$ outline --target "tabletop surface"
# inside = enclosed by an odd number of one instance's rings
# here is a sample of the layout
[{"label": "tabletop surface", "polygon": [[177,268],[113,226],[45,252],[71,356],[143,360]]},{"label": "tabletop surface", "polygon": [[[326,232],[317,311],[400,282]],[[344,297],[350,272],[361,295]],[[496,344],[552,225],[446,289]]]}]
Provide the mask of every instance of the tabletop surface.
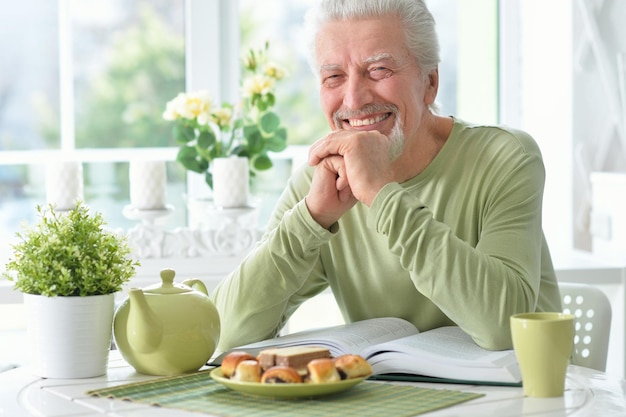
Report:
[{"label": "tabletop surface", "polygon": [[[45,417],[93,417],[98,416],[133,417],[148,416],[189,417],[203,415],[197,413],[154,407],[138,403],[88,396],[86,391],[156,378],[136,373],[119,355],[117,351],[112,351],[107,375],[95,378],[67,380],[38,378],[30,374],[27,366],[0,373],[0,417],[40,416]],[[438,389],[452,389],[485,394],[485,396],[458,405],[421,415],[434,416],[482,416],[491,415],[503,417],[514,416],[560,417],[565,416],[626,416],[626,381],[622,379],[586,368],[570,366],[568,373],[564,397],[543,399],[525,398],[521,388],[489,386],[416,383],[417,386]]]}]

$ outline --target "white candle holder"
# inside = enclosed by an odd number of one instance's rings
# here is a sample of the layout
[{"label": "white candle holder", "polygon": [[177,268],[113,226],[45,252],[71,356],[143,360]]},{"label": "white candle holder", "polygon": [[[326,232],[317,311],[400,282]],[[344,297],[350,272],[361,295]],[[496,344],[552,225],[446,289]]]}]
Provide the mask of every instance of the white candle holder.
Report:
[{"label": "white candle holder", "polygon": [[218,251],[229,254],[236,254],[242,252],[244,249],[252,246],[256,239],[255,230],[242,228],[238,219],[253,212],[256,208],[252,206],[233,208],[227,208],[214,206],[212,214],[224,219],[224,221],[213,236],[213,243]]},{"label": "white candle holder", "polygon": [[154,225],[157,219],[168,216],[176,209],[171,205],[166,205],[161,209],[150,210],[146,210],[138,209],[132,205],[128,205],[123,208],[122,214],[128,219],[133,220],[139,220],[145,225]]},{"label": "white candle holder", "polygon": [[139,210],[164,210],[166,207],[166,186],[167,182],[165,161],[141,160],[134,160],[130,162],[129,169],[130,198],[131,206]]},{"label": "white candle holder", "polygon": [[84,200],[83,168],[81,161],[57,161],[46,164],[46,197],[47,203],[53,205],[57,211],[67,211],[73,209],[77,201]]}]

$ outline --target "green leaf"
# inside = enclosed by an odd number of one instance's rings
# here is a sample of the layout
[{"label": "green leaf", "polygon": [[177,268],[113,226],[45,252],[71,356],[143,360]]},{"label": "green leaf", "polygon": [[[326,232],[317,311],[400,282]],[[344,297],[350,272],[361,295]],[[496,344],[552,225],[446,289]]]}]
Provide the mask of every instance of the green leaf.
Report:
[{"label": "green leaf", "polygon": [[216,158],[223,157],[225,156],[223,147],[221,146],[222,144],[216,142],[215,144],[208,149],[208,156],[205,158],[209,160],[213,160]]},{"label": "green leaf", "polygon": [[257,125],[251,124],[249,125],[245,125],[243,128],[243,135],[246,139],[258,133],[259,129]]},{"label": "green leaf", "polygon": [[267,154],[261,154],[254,158],[253,165],[256,170],[265,170],[270,169],[273,165],[271,160],[268,156]]},{"label": "green leaf", "polygon": [[246,139],[248,145],[248,149],[251,155],[257,154],[263,151],[264,141],[263,137],[259,129],[256,125],[250,125],[244,127],[244,135]]},{"label": "green leaf", "polygon": [[188,125],[185,125],[178,123],[173,127],[173,135],[177,144],[185,144],[194,139],[195,139],[195,131],[193,127]]},{"label": "green leaf", "polygon": [[254,103],[252,104],[256,105],[259,110],[259,111],[263,112],[267,110],[270,106],[268,103],[266,98],[262,96],[258,95]]},{"label": "green leaf", "polygon": [[268,150],[274,152],[280,152],[286,149],[287,145],[287,132],[284,127],[277,130],[272,137],[266,139],[265,143]]},{"label": "green leaf", "polygon": [[237,146],[231,150],[230,154],[233,155],[243,157],[250,157],[250,154],[247,146],[245,145],[239,145]]},{"label": "green leaf", "polygon": [[207,149],[216,142],[216,137],[213,131],[201,131],[197,139],[197,146],[204,149]]},{"label": "green leaf", "polygon": [[264,132],[269,134],[273,132],[278,128],[280,123],[280,119],[275,113],[271,112],[266,112],[261,118],[260,122],[261,128]]},{"label": "green leaf", "polygon": [[176,160],[184,167],[189,170],[197,173],[201,173],[207,170],[209,165],[208,161],[200,157],[195,147],[186,146],[179,149]]}]

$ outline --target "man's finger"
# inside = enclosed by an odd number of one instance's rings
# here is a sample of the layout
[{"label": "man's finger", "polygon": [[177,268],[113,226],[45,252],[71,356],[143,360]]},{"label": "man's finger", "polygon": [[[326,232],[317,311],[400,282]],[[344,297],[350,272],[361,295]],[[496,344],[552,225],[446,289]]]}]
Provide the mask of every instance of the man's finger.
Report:
[{"label": "man's finger", "polygon": [[320,163],[324,159],[332,155],[341,155],[340,144],[337,139],[348,133],[345,131],[339,130],[337,131],[333,131],[323,138],[314,143],[309,149],[309,165],[314,166]]}]

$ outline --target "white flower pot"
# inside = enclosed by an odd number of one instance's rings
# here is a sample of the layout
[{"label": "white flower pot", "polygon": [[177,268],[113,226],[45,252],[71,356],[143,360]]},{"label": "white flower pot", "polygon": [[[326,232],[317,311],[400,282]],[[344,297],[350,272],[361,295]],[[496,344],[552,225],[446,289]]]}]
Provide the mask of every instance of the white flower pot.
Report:
[{"label": "white flower pot", "polygon": [[248,206],[249,188],[249,175],[248,158],[244,157],[229,157],[225,158],[217,158],[212,161],[213,187],[213,194],[214,204],[218,207],[229,208],[244,207]]},{"label": "white flower pot", "polygon": [[100,376],[106,373],[111,342],[114,307],[114,294],[83,297],[50,297],[28,294],[24,294],[26,314],[27,338],[29,349],[30,370],[34,375],[47,378],[84,378]]}]

